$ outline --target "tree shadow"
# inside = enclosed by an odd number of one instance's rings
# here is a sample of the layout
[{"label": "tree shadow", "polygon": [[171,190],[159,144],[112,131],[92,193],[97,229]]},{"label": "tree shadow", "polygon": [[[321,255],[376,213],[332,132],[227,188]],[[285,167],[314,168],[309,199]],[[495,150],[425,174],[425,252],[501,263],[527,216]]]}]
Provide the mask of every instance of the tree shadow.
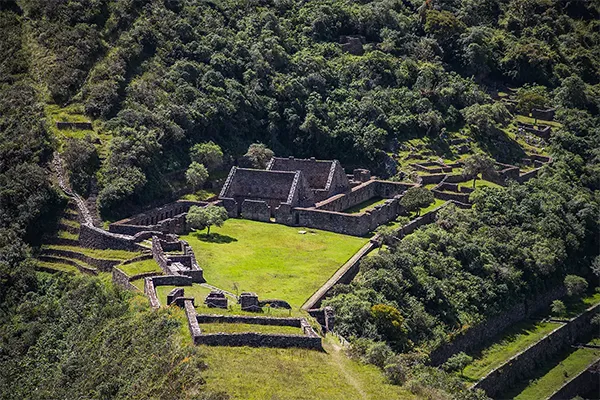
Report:
[{"label": "tree shadow", "polygon": [[218,233],[212,233],[209,235],[205,233],[196,233],[194,236],[199,240],[204,242],[220,244],[225,244],[239,241],[237,239],[226,235],[222,235]]}]

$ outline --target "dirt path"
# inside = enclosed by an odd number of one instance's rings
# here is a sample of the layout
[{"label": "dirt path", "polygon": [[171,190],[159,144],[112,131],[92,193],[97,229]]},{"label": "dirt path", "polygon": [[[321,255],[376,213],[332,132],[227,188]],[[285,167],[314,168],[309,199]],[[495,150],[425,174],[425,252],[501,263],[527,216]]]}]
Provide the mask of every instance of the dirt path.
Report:
[{"label": "dirt path", "polygon": [[346,368],[346,363],[350,362],[347,357],[343,352],[343,348],[333,340],[330,340],[326,349],[330,356],[335,366],[337,366],[346,379],[347,382],[356,389],[357,394],[361,396],[359,397],[364,400],[369,400],[367,393],[363,390],[361,381],[356,377],[354,373]]}]

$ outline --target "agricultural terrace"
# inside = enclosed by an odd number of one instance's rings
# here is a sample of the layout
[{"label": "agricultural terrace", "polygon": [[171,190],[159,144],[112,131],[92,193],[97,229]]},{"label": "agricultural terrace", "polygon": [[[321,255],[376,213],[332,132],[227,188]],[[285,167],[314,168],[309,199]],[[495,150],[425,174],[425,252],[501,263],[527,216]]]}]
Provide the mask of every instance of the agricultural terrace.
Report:
[{"label": "agricultural terrace", "polygon": [[349,236],[324,231],[237,219],[229,219],[221,228],[213,227],[209,237],[205,231],[193,232],[180,238],[189,242],[194,251],[199,265],[204,271],[204,276],[209,284],[237,294],[246,291],[256,292],[261,299],[275,298],[288,301],[294,308],[298,308],[321,286],[357,251],[366,243],[368,239]]},{"label": "agricultural terrace", "polygon": [[578,349],[570,349],[570,352],[554,366],[550,366],[544,371],[539,379],[532,380],[527,387],[515,396],[510,397],[518,400],[534,400],[547,398],[564,384],[581,372],[585,370],[589,365],[600,358],[600,349],[596,348],[580,348]]}]

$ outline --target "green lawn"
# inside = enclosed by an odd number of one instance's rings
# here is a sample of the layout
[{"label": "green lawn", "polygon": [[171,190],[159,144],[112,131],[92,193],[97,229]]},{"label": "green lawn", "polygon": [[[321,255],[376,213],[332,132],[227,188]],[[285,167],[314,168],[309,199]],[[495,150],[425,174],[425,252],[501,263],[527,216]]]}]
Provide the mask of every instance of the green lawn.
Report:
[{"label": "green lawn", "polygon": [[565,383],[582,371],[586,369],[588,365],[600,358],[600,349],[581,348],[576,350],[571,353],[559,363],[538,379],[533,381],[520,393],[514,398],[518,400],[531,400],[544,399],[548,397]]},{"label": "green lawn", "polygon": [[[535,119],[527,116],[521,115],[516,115],[516,120],[520,122],[529,124],[533,124],[537,121]],[[536,124],[547,125],[554,127],[561,127],[562,125],[558,122],[553,121],[549,121],[538,119]]]},{"label": "green lawn", "polygon": [[[234,293],[247,291],[256,292],[261,299],[275,298],[288,301],[294,307],[299,307],[322,285],[355,253],[369,240],[323,231],[238,219],[229,219],[221,228],[213,227],[209,238],[202,232],[182,236],[193,248],[199,265],[204,269],[204,276],[209,284]],[[299,231],[308,231],[300,235]]]},{"label": "green lawn", "polygon": [[385,203],[386,199],[385,199],[379,197],[375,197],[358,204],[343,211],[345,213],[349,213],[354,214],[363,212],[372,209],[376,206]]},{"label": "green lawn", "polygon": [[85,254],[91,257],[96,258],[102,259],[121,260],[126,260],[140,255],[142,252],[133,251],[117,250],[107,249],[103,250],[99,249],[92,249],[81,247],[75,246],[53,245],[47,245],[43,248],[59,249],[73,251]]},{"label": "green lawn", "polygon": [[[501,188],[502,186],[495,183],[489,181],[483,180],[480,178],[478,179],[477,179],[475,184],[475,188],[488,187],[497,188]],[[458,184],[460,189],[460,187],[465,187],[472,188],[473,186],[472,180],[467,181],[469,182],[462,182]]]},{"label": "green lawn", "polygon": [[65,239],[78,240],[79,236],[78,234],[73,233],[66,231],[59,231],[57,235],[57,237]]},{"label": "green lawn", "polygon": [[36,260],[36,264],[42,267],[49,268],[58,271],[62,272],[66,272],[79,273],[79,270],[75,267],[71,265],[67,264],[59,263],[54,263]]},{"label": "green lawn", "polygon": [[119,264],[119,268],[129,276],[135,275],[148,272],[155,272],[160,273],[162,271],[154,259],[150,259],[148,260],[139,261],[128,264],[120,265]]},{"label": "green lawn", "polygon": [[214,347],[200,346],[200,356],[208,364],[208,369],[202,373],[206,381],[206,389],[227,392],[233,400],[258,400],[273,399],[300,400],[317,399],[340,400],[358,399],[369,400],[380,400],[415,399],[406,389],[388,384],[380,371],[372,365],[364,365],[347,358],[331,337],[324,340],[325,352],[301,349],[282,349],[238,347]]},{"label": "green lawn", "polygon": [[488,373],[502,364],[510,358],[534,343],[561,325],[557,323],[545,322],[531,323],[533,322],[523,322],[516,325],[495,340],[493,344],[482,351],[480,355],[475,355],[473,363],[467,366],[464,372],[464,378],[469,381],[474,382],[482,378]]},{"label": "green lawn", "polygon": [[217,333],[221,332],[228,333],[255,332],[269,334],[289,334],[302,335],[303,333],[301,329],[297,327],[250,324],[236,323],[208,323],[208,324],[199,324],[202,333]]}]

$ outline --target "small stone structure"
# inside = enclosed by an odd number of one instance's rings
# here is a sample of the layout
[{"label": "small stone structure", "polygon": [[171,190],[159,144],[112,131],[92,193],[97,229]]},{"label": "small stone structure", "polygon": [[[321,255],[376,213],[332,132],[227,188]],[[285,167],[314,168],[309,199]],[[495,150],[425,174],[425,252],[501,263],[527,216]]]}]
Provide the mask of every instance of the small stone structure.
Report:
[{"label": "small stone structure", "polygon": [[[152,254],[154,259],[166,275],[185,275],[191,277],[194,283],[202,283],[206,282],[203,276],[203,271],[198,265],[193,250],[186,242],[175,237],[170,237],[171,240],[162,239],[157,236],[152,236]],[[176,254],[167,252],[177,252]]]},{"label": "small stone structure", "polygon": [[175,300],[176,298],[183,297],[185,292],[184,288],[178,287],[170,291],[168,295],[167,296],[167,305],[168,305],[172,304]]},{"label": "small stone structure", "polygon": [[93,129],[92,124],[91,122],[70,122],[58,121],[60,122],[56,122],[56,127],[61,130],[71,129],[74,130],[91,130]]},{"label": "small stone structure", "polygon": [[243,292],[240,296],[238,301],[243,311],[259,312],[263,311],[259,304],[258,296],[254,293],[247,292]]},{"label": "small stone structure", "polygon": [[544,120],[549,121],[553,121],[555,114],[556,110],[555,108],[543,109],[537,109],[535,108],[531,110],[531,114],[532,118]]},{"label": "small stone structure", "polygon": [[224,293],[216,291],[211,291],[209,295],[206,297],[204,302],[208,307],[213,308],[218,308],[227,309],[228,305],[228,301]]},{"label": "small stone structure", "polygon": [[349,36],[340,36],[339,40],[342,51],[355,55],[364,55],[364,50],[363,46],[366,42],[365,37],[358,35],[353,35]]},{"label": "small stone structure", "polygon": [[521,122],[518,122],[518,128],[531,133],[546,140],[549,139],[552,131],[551,127],[547,125],[538,125],[537,127],[532,124],[525,123]]}]

